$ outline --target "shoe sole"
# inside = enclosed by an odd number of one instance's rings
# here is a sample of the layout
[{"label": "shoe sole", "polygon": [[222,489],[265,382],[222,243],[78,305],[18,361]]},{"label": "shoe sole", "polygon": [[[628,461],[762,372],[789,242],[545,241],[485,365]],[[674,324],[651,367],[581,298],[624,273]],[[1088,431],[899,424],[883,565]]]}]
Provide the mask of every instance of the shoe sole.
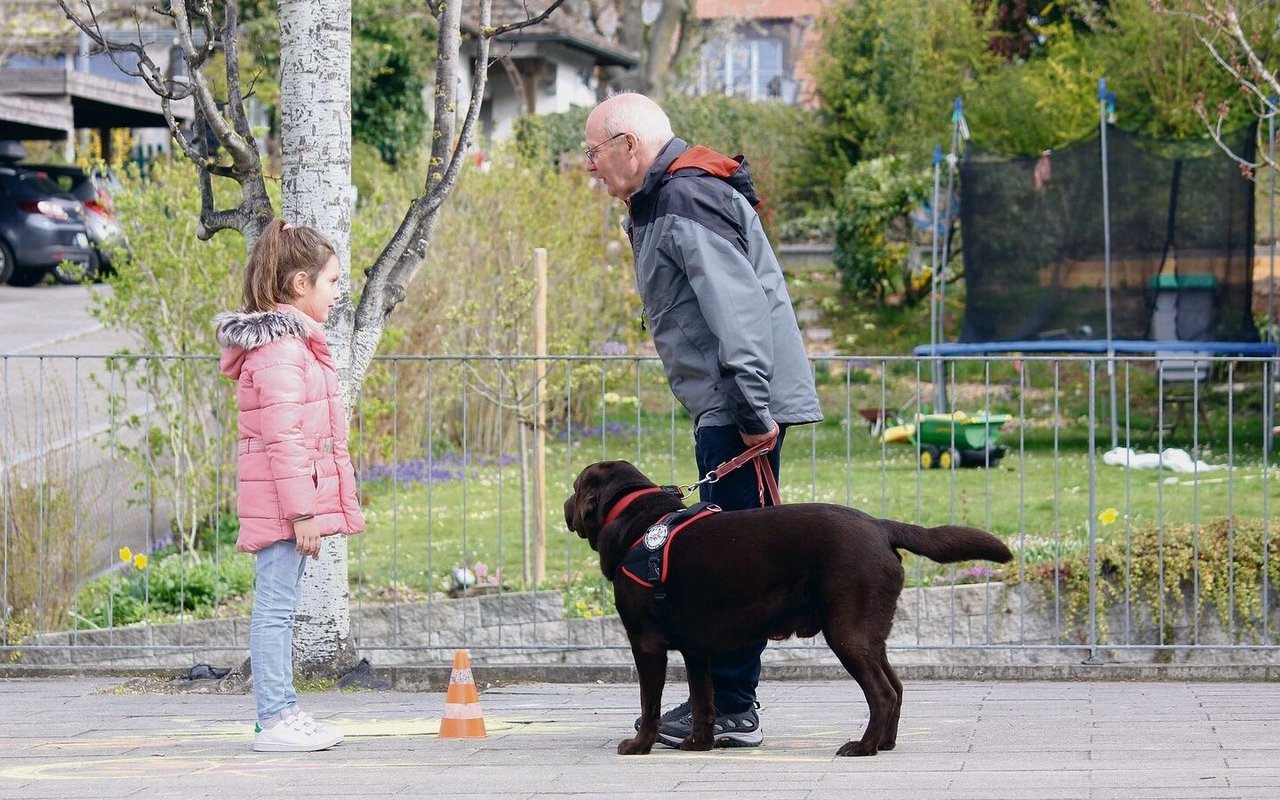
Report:
[{"label": "shoe sole", "polygon": [[717,738],[715,744],[716,748],[750,748],[759,747],[763,741],[763,735],[761,731],[748,734],[723,735]]},{"label": "shoe sole", "polygon": [[255,742],[252,749],[256,752],[316,752],[326,750],[339,745],[344,741],[344,737],[339,737],[336,741],[317,744],[295,744],[270,742],[260,743]]},{"label": "shoe sole", "polygon": [[[719,735],[714,742],[714,748],[750,748],[759,747],[763,741],[763,735],[761,731],[745,734]],[[675,738],[659,732],[657,736],[657,742],[670,748],[679,748],[683,738]]]}]

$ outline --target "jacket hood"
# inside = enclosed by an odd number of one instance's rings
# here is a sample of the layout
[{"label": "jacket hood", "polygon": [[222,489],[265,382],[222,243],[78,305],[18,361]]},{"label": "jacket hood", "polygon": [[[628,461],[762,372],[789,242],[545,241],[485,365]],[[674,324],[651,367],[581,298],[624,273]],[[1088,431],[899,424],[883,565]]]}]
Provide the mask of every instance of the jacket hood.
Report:
[{"label": "jacket hood", "polygon": [[739,155],[732,158],[701,145],[689,146],[677,155],[666,168],[666,173],[675,176],[682,174],[705,174],[722,179],[738,192],[754,207],[759,206],[760,200],[754,186],[745,156]]},{"label": "jacket hood", "polygon": [[218,343],[224,348],[220,366],[223,373],[234,380],[239,378],[245,357],[248,353],[282,337],[291,336],[307,339],[310,333],[306,322],[299,313],[290,310],[278,309],[264,312],[223,312],[216,315],[213,320]]},{"label": "jacket hood", "polygon": [[663,182],[674,178],[706,174],[725,181],[754,207],[760,206],[760,199],[755,189],[746,157],[741,155],[732,158],[700,145],[691,146],[683,139],[674,136],[664,147],[651,166],[641,187],[632,198],[652,196]]}]

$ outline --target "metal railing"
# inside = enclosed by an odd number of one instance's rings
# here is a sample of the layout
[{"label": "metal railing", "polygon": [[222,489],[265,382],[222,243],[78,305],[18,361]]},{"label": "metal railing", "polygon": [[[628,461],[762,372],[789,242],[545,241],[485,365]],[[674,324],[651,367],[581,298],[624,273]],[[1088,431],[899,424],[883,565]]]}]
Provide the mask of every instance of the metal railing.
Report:
[{"label": "metal railing", "polygon": [[[968,524],[992,530],[1012,546],[1012,563],[938,566],[906,554],[907,581],[890,645],[920,661],[1122,661],[1208,659],[1271,663],[1278,653],[1270,504],[1278,476],[1271,454],[1275,361],[1179,355],[1176,359],[1080,357],[947,358],[868,357],[811,359],[827,420],[789,432],[783,456],[783,502],[834,502],[925,525]],[[579,469],[598,459],[628,458],[659,483],[691,483],[694,475],[692,422],[672,397],[657,359],[625,355],[545,358],[546,382],[536,386],[531,357],[396,356],[376,359],[351,420],[352,444],[369,530],[347,541],[353,638],[381,664],[439,659],[462,646],[489,660],[628,662],[629,656],[593,552],[564,526],[559,507]],[[27,663],[110,662],[178,665],[233,657],[246,649],[252,557],[234,552],[235,417],[231,387],[210,357],[0,356],[0,646],[0,655]],[[819,641],[794,641],[770,647],[769,659],[830,659]],[[943,375],[952,417],[929,414],[935,373]],[[1112,443],[1108,368],[1115,368],[1117,441]],[[538,448],[544,446],[546,474],[535,475]]]}]

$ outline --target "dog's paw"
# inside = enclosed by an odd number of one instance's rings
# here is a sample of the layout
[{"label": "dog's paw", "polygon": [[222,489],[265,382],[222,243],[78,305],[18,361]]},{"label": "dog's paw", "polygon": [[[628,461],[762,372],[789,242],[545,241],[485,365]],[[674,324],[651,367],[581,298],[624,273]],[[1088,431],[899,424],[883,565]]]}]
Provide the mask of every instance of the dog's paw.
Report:
[{"label": "dog's paw", "polygon": [[653,741],[645,742],[638,737],[621,741],[617,748],[617,753],[621,755],[645,755],[650,753]]},{"label": "dog's paw", "polygon": [[708,751],[714,749],[714,739],[707,739],[703,741],[698,741],[691,735],[680,742],[679,749],[686,751]]},{"label": "dog's paw", "polygon": [[882,741],[879,746],[879,751],[890,751],[896,748],[896,740],[890,740],[888,741]]},{"label": "dog's paw", "polygon": [[861,741],[849,741],[838,750],[836,755],[841,757],[854,756],[870,756],[875,755],[878,751],[876,747],[865,743]]}]

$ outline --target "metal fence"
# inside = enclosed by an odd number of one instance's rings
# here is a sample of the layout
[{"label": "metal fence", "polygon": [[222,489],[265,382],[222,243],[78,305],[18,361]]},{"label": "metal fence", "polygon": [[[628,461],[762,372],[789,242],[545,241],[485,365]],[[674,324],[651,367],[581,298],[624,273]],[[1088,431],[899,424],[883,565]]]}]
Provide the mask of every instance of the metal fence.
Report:
[{"label": "metal fence", "polygon": [[[906,555],[907,580],[890,645],[920,662],[1140,661],[1202,659],[1247,663],[1276,661],[1277,610],[1269,503],[1279,474],[1271,462],[1275,361],[1183,355],[1166,359],[1079,357],[932,359],[889,357],[822,357],[811,361],[827,419],[789,431],[783,455],[783,502],[833,502],[924,525],[971,524],[994,531],[1015,551],[1013,563],[942,566]],[[541,360],[523,357],[401,357],[377,358],[351,417],[352,443],[369,530],[347,541],[352,634],[359,649],[383,664],[442,660],[462,646],[484,660],[628,663],[629,655],[593,552],[565,527],[559,508],[578,470],[596,460],[626,458],[662,484],[694,482],[692,422],[671,396],[656,358],[576,355]],[[0,356],[0,516],[2,528],[0,655],[26,663],[188,664],[231,661],[246,651],[252,560],[233,549],[235,423],[232,388],[209,357]],[[768,659],[796,661],[830,660],[820,641],[793,641],[769,647]],[[932,413],[941,399],[955,411],[948,418]]]}]

